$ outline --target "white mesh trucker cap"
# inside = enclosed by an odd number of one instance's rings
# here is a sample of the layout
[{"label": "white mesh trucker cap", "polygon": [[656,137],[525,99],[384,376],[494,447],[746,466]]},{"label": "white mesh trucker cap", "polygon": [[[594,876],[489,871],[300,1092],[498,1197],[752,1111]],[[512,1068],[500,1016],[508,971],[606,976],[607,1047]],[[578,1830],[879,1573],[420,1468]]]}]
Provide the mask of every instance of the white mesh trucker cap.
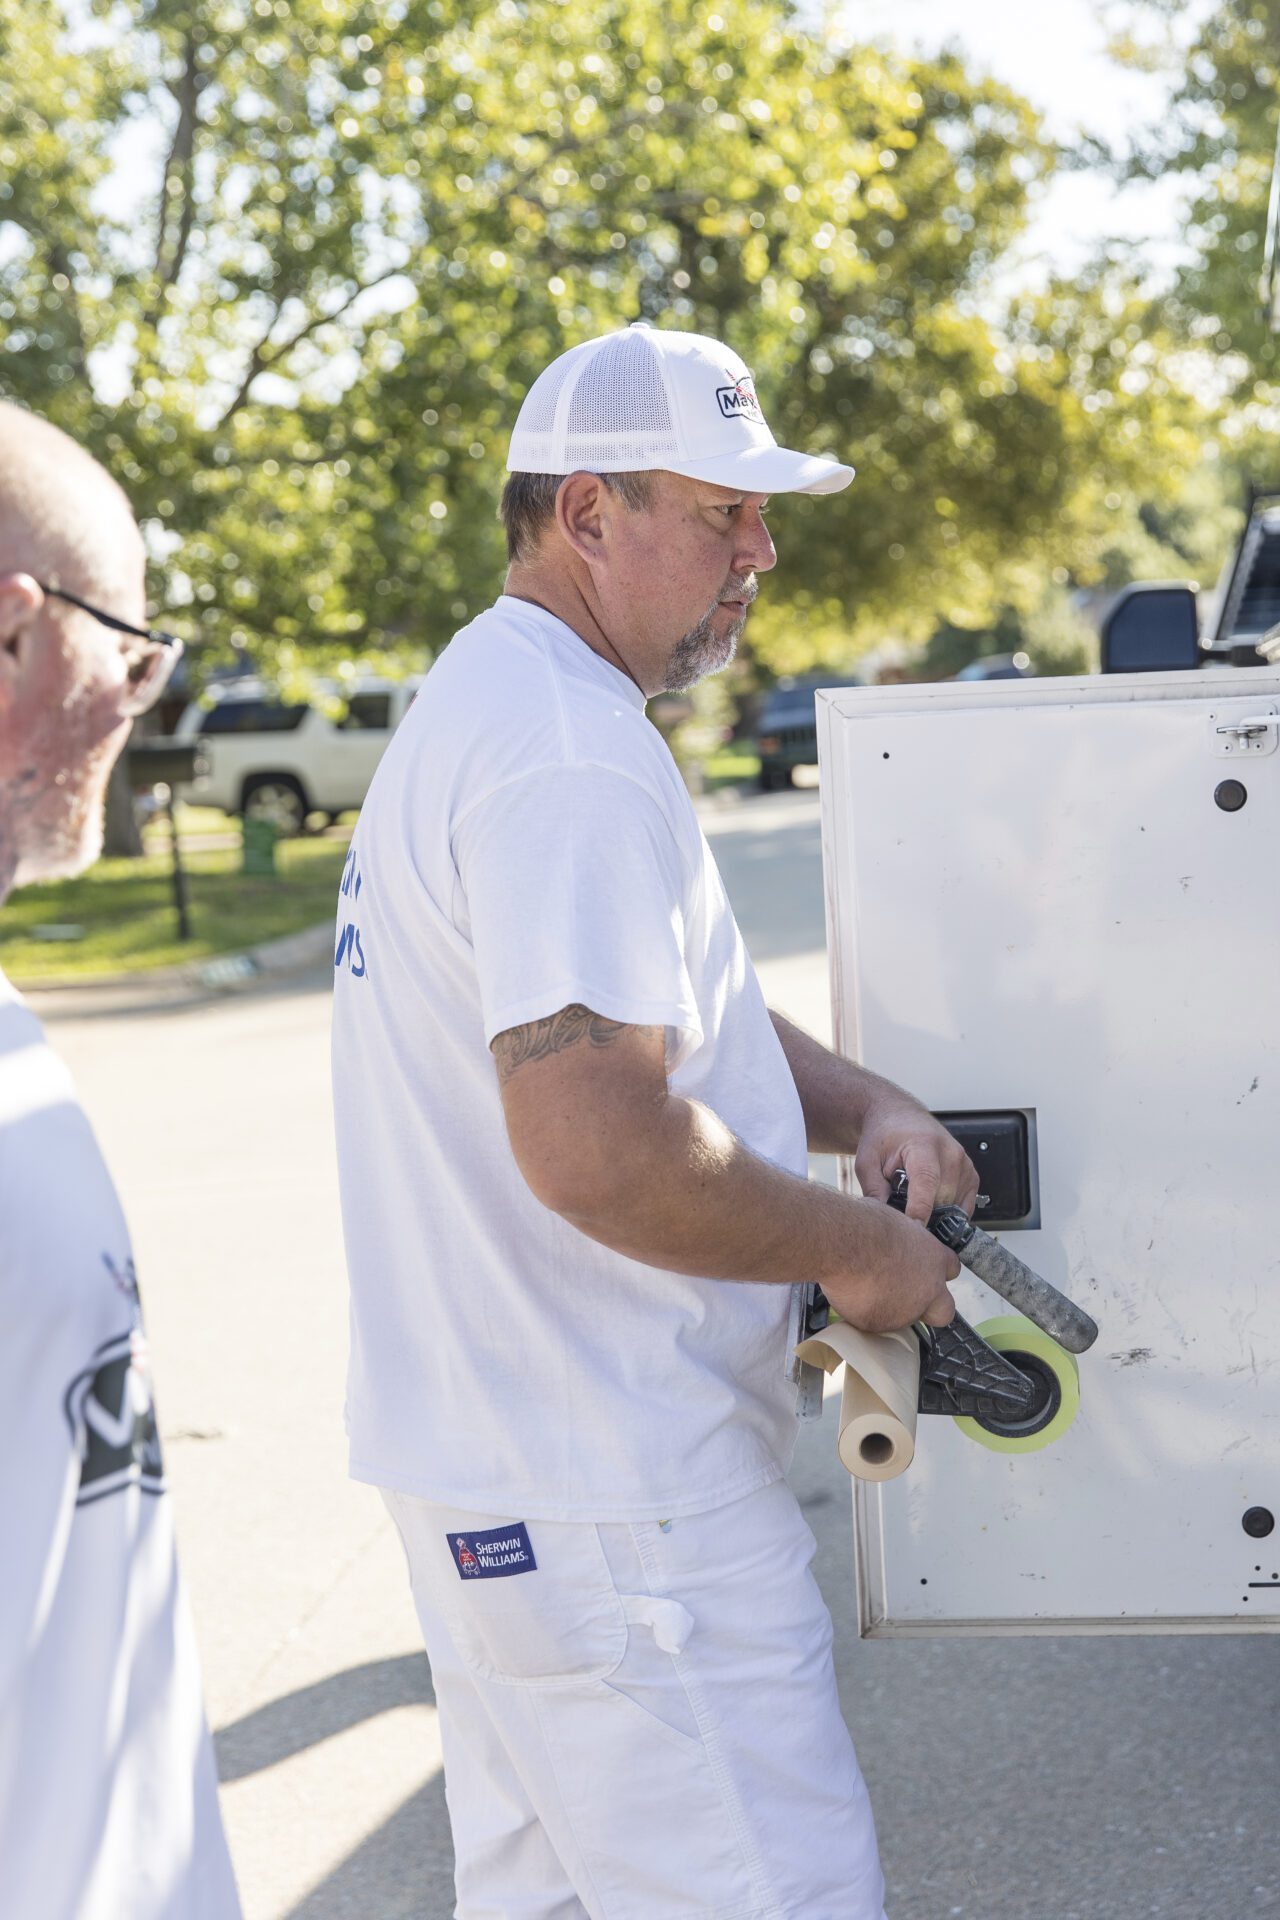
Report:
[{"label": "white mesh trucker cap", "polygon": [[580,470],[598,473],[663,470],[752,493],[831,493],[847,487],[855,470],[832,459],[779,448],[763,417],[749,369],[734,351],[706,336],[638,324],[574,347],[557,358],[538,376],[522,404],[510,441],[507,471],[561,476]]}]

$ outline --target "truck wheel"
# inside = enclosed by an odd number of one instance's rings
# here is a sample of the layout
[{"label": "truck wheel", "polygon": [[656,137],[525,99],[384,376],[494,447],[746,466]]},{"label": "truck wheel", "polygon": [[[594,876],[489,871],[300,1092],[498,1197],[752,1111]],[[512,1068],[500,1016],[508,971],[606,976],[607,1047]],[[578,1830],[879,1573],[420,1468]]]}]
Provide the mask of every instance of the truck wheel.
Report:
[{"label": "truck wheel", "polygon": [[302,830],[309,808],[305,791],[294,777],[283,774],[270,774],[255,777],[245,782],[242,796],[241,813],[244,818],[268,821],[275,826],[280,837],[296,837]]}]

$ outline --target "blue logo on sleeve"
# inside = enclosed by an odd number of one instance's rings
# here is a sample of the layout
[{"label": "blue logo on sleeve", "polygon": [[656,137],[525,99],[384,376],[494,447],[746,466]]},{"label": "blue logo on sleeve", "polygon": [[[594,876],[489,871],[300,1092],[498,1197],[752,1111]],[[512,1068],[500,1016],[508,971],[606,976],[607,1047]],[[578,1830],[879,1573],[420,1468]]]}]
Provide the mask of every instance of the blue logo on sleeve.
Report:
[{"label": "blue logo on sleeve", "polygon": [[341,969],[346,964],[354,978],[363,979],[367,973],[364,951],[358,926],[349,922],[342,930],[335,955],[335,969]]},{"label": "blue logo on sleeve", "polygon": [[448,1533],[446,1537],[461,1578],[465,1580],[481,1578],[501,1578],[536,1570],[537,1565],[525,1523],[513,1523],[506,1526],[482,1532]]},{"label": "blue logo on sleeve", "polygon": [[[345,965],[355,979],[366,978],[367,969],[359,925],[353,918],[340,927],[334,965],[339,970]],[[348,910],[354,912],[363,884],[354,845],[347,855],[340,889],[342,900],[349,902]]]}]

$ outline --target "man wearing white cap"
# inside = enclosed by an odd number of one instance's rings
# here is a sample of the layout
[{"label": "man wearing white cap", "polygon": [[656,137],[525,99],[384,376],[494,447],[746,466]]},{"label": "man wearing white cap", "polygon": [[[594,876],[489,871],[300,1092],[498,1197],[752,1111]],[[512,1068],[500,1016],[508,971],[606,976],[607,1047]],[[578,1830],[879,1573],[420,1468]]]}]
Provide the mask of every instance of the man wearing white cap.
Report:
[{"label": "man wearing white cap", "polygon": [[[949,1320],[955,1261],[917,1222],[935,1202],[974,1203],[977,1176],[957,1145],[908,1094],[834,1056],[767,1009],[690,800],[644,702],[727,664],[774,551],[761,513],[771,492],[841,490],[851,469],[776,446],[741,358],[697,334],[631,328],[566,352],[533,383],[512,436],[503,506],[511,563],[504,595],[448,646],[381,764],[352,844],[339,910],[334,1046],[338,1147],[353,1311],[348,1410],[353,1474],[380,1487],[403,1539],[439,1710],[462,1920],[882,1920],[883,1886],[868,1798],[836,1698],[829,1619],[809,1572],[814,1541],[783,1478],[795,1437],[797,1392],[787,1337],[796,1290],[816,1280],[846,1319],[872,1330]],[[864,1200],[806,1182],[806,1148],[856,1153]],[[880,1204],[901,1165],[911,1174],[911,1220]]]}]

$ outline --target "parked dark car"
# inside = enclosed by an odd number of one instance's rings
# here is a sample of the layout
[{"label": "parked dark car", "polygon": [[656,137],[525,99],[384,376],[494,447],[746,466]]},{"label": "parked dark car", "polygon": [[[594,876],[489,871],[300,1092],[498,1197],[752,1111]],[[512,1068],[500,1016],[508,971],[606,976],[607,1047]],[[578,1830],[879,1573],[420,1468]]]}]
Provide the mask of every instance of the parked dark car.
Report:
[{"label": "parked dark car", "polygon": [[759,786],[763,792],[792,785],[795,767],[817,764],[816,695],[819,689],[856,687],[866,683],[856,678],[840,678],[825,673],[780,681],[766,694],[755,728],[755,744],[760,757]]}]

